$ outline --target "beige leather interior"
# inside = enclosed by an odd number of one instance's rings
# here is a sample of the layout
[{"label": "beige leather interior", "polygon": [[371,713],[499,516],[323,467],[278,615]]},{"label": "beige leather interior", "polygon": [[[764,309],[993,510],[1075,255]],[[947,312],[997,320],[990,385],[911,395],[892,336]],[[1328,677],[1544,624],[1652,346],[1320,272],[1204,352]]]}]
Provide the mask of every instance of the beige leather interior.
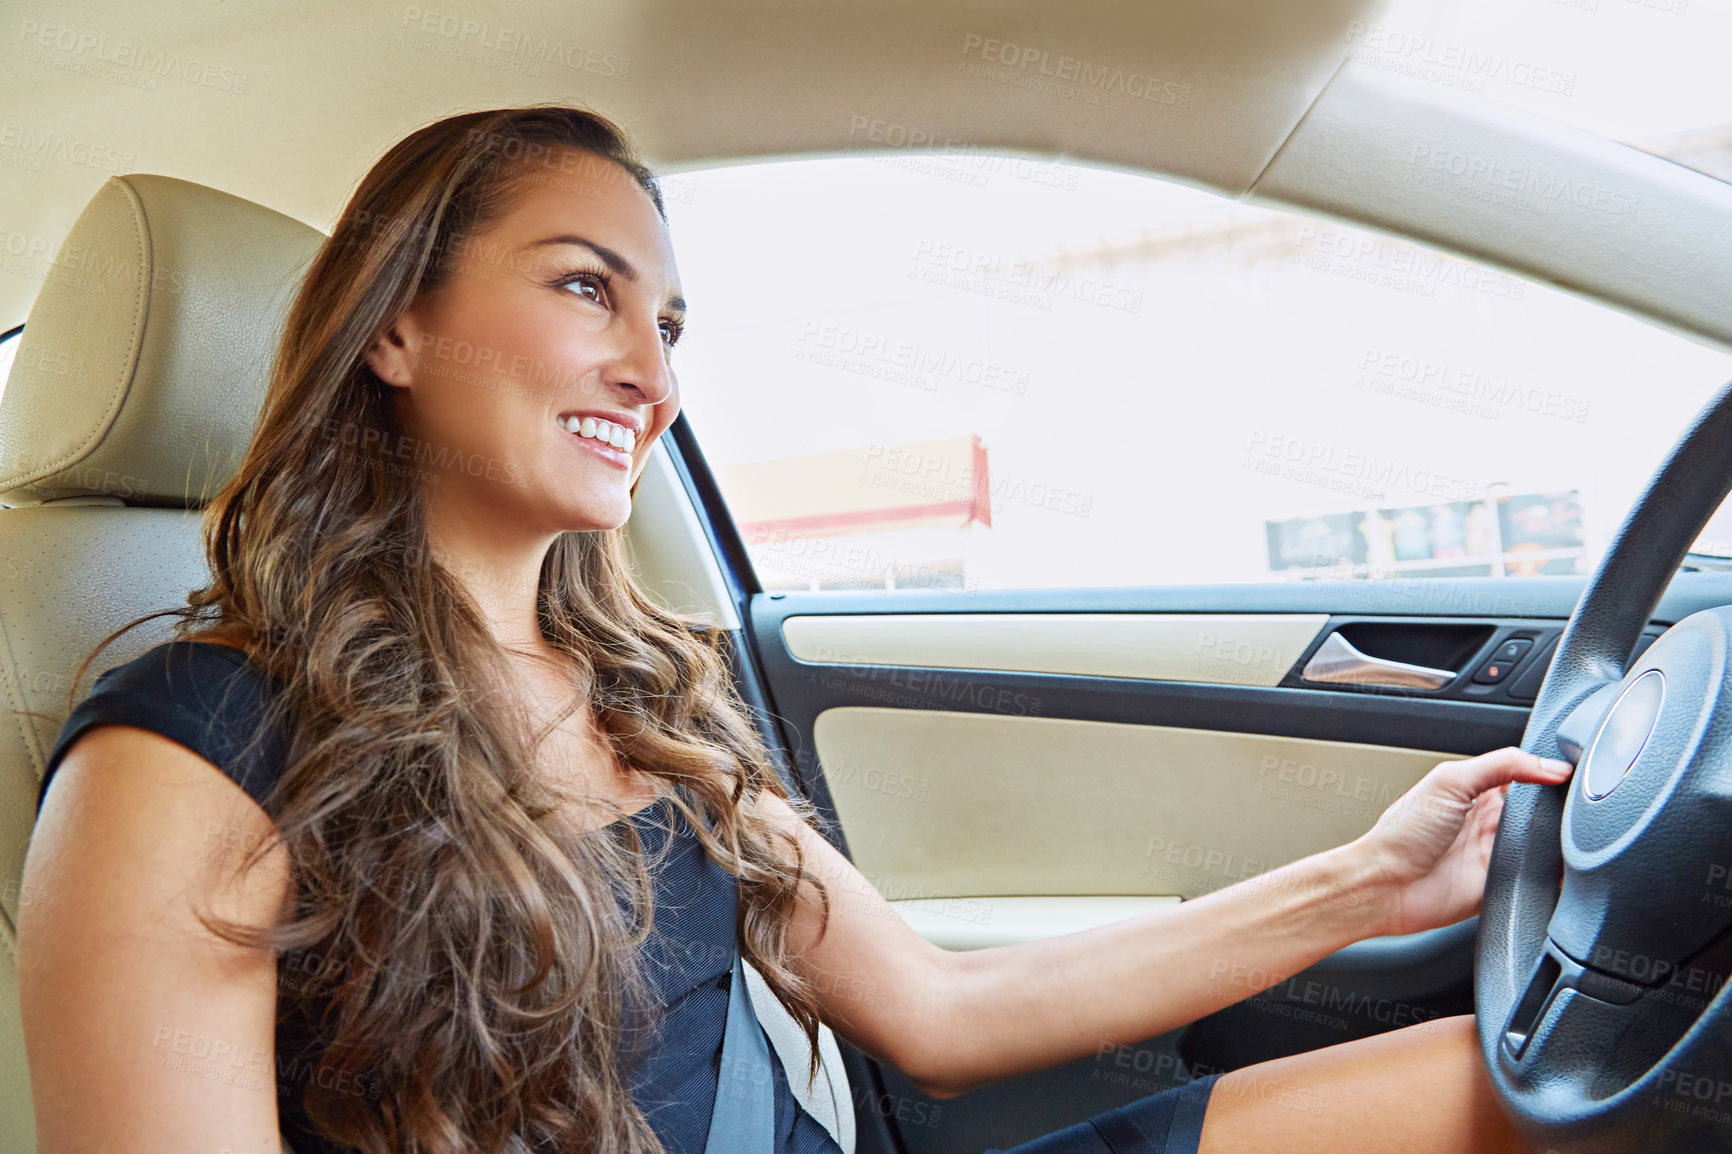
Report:
[{"label": "beige leather interior", "polygon": [[[38,298],[0,409],[0,500],[14,507],[82,495],[109,495],[133,505],[196,507],[232,475],[256,423],[275,331],[256,318],[281,316],[322,236],[301,223],[211,189],[156,175],[109,179],[92,198]],[[83,371],[72,379],[59,372],[57,352],[77,354]]]},{"label": "beige leather interior", "polygon": [[[53,898],[24,892],[20,882],[43,764],[68,710],[67,697],[77,666],[105,635],[134,616],[182,603],[187,589],[206,583],[197,506],[231,476],[247,446],[264,396],[272,347],[299,277],[323,237],[317,231],[257,205],[189,182],[154,176],[127,176],[105,182],[74,229],[31,314],[19,360],[0,406],[0,539],[0,693],[12,722],[0,732],[0,943],[0,1151],[27,1154],[36,1147],[27,1068],[18,1012],[15,924],[21,902]],[[648,568],[653,593],[671,604],[707,612],[728,629],[739,625],[670,460],[659,445],[638,491],[645,508],[633,521],[628,551]],[[838,1049],[826,1028],[819,1049],[826,1073],[809,1092],[803,1076],[789,1079],[808,1109],[851,1151],[853,1116]],[[775,998],[758,995],[753,1004],[789,1070],[804,1070],[808,1044]],[[168,623],[159,621],[132,631],[103,654],[79,684],[80,698],[101,672],[168,638]],[[39,368],[75,352],[84,370],[73,379]]]},{"label": "beige leather interior", "polygon": [[917,614],[798,615],[783,619],[782,635],[794,657],[808,662],[1035,672],[1270,687],[1278,683],[1328,619],[1326,614],[1175,614],[995,613],[967,615]]},{"label": "beige leather interior", "polygon": [[1382,811],[1436,764],[1460,756],[1432,751],[1193,729],[982,713],[842,706],[818,714],[814,741],[856,865],[890,901],[1008,896],[1078,897],[1089,901],[1112,895],[1196,896],[1351,840],[1368,830]]}]

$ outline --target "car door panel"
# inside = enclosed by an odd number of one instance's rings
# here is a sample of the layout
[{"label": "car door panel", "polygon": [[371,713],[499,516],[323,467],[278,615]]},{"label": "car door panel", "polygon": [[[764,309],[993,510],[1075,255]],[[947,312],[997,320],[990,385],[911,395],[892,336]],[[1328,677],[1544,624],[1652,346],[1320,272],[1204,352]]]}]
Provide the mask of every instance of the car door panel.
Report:
[{"label": "car door panel", "polygon": [[[948,948],[976,948],[1068,932],[1195,896],[1356,837],[1436,762],[1519,743],[1537,681],[1585,583],[1579,577],[1118,589],[743,593],[748,650],[796,780],[836,824],[831,836],[916,929]],[[1203,1073],[1327,1045],[1470,1008],[1474,920],[1426,934],[1364,940],[1182,1030],[938,1102],[921,1096],[903,1077],[845,1046],[862,1150],[940,1151],[1011,1145]],[[1306,662],[1336,632],[1379,660],[1447,667],[1453,676],[1443,689],[1307,682]],[[1673,619],[1732,598],[1723,578],[1686,573],[1661,605],[1639,651]],[[1519,663],[1494,685],[1472,679],[1511,638],[1529,641]]]},{"label": "car door panel", "polygon": [[1191,898],[1352,839],[1448,753],[1190,728],[979,712],[850,706],[827,709],[816,718],[813,740],[855,863],[888,898],[1008,895],[1169,895]]}]

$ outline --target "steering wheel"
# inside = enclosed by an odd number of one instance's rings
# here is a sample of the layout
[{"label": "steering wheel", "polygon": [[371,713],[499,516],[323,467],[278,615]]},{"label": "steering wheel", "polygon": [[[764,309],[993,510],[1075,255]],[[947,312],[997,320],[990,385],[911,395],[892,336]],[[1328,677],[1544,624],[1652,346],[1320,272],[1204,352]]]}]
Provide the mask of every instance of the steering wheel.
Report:
[{"label": "steering wheel", "polygon": [[1687,550],[1732,487],[1732,384],[1727,384],[1697,416],[1628,514],[1570,617],[1520,743],[1528,752],[1575,761],[1576,773],[1561,786],[1511,785],[1493,849],[1482,907],[1475,969],[1477,1029],[1486,1072],[1513,1123],[1536,1148],[1566,1154],[1687,1154],[1732,1148],[1732,938],[1732,706],[1732,625],[1732,605],[1704,610],[1676,622],[1628,669],[1629,655]]}]

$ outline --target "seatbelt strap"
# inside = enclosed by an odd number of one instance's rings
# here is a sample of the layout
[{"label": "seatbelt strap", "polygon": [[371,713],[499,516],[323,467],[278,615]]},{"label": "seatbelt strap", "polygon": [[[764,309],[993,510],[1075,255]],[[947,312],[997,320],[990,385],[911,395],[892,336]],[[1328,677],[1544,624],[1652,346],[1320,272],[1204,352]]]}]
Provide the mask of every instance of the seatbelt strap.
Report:
[{"label": "seatbelt strap", "polygon": [[771,1154],[774,1137],[775,1107],[773,1061],[766,1038],[751,1005],[740,952],[736,948],[730,985],[728,1013],[721,1054],[721,1064],[705,1154]]}]

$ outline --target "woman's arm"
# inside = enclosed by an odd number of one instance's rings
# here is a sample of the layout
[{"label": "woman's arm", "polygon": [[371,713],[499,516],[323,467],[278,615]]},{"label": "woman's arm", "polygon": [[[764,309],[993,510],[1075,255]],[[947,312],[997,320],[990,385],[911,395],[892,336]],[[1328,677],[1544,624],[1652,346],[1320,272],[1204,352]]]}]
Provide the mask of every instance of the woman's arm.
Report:
[{"label": "woman's arm", "polygon": [[1439,766],[1386,811],[1373,830],[1351,843],[1167,909],[1057,938],[957,953],[931,945],[914,932],[851,863],[777,799],[773,810],[796,829],[811,868],[831,890],[833,915],[820,942],[814,891],[805,886],[790,945],[791,962],[817,989],[825,1021],[862,1050],[895,1066],[932,1097],[950,1097],[975,1087],[1164,1033],[1268,988],[1357,939],[1450,924],[1476,912],[1505,784],[1517,780],[1557,784],[1570,768],[1513,748]]},{"label": "woman's arm", "polygon": [[188,1151],[280,1154],[274,1055],[276,964],[271,952],[240,949],[217,938],[195,920],[188,900],[195,898],[228,918],[265,926],[284,902],[289,886],[286,851],[278,845],[243,885],[213,890],[198,884],[213,869],[230,875],[243,850],[272,830],[268,816],[216,766],[162,735],[129,726],[103,725],[80,737],[67,753],[44,802],[24,866],[18,934],[20,995],[39,1154],[183,1154]]}]

